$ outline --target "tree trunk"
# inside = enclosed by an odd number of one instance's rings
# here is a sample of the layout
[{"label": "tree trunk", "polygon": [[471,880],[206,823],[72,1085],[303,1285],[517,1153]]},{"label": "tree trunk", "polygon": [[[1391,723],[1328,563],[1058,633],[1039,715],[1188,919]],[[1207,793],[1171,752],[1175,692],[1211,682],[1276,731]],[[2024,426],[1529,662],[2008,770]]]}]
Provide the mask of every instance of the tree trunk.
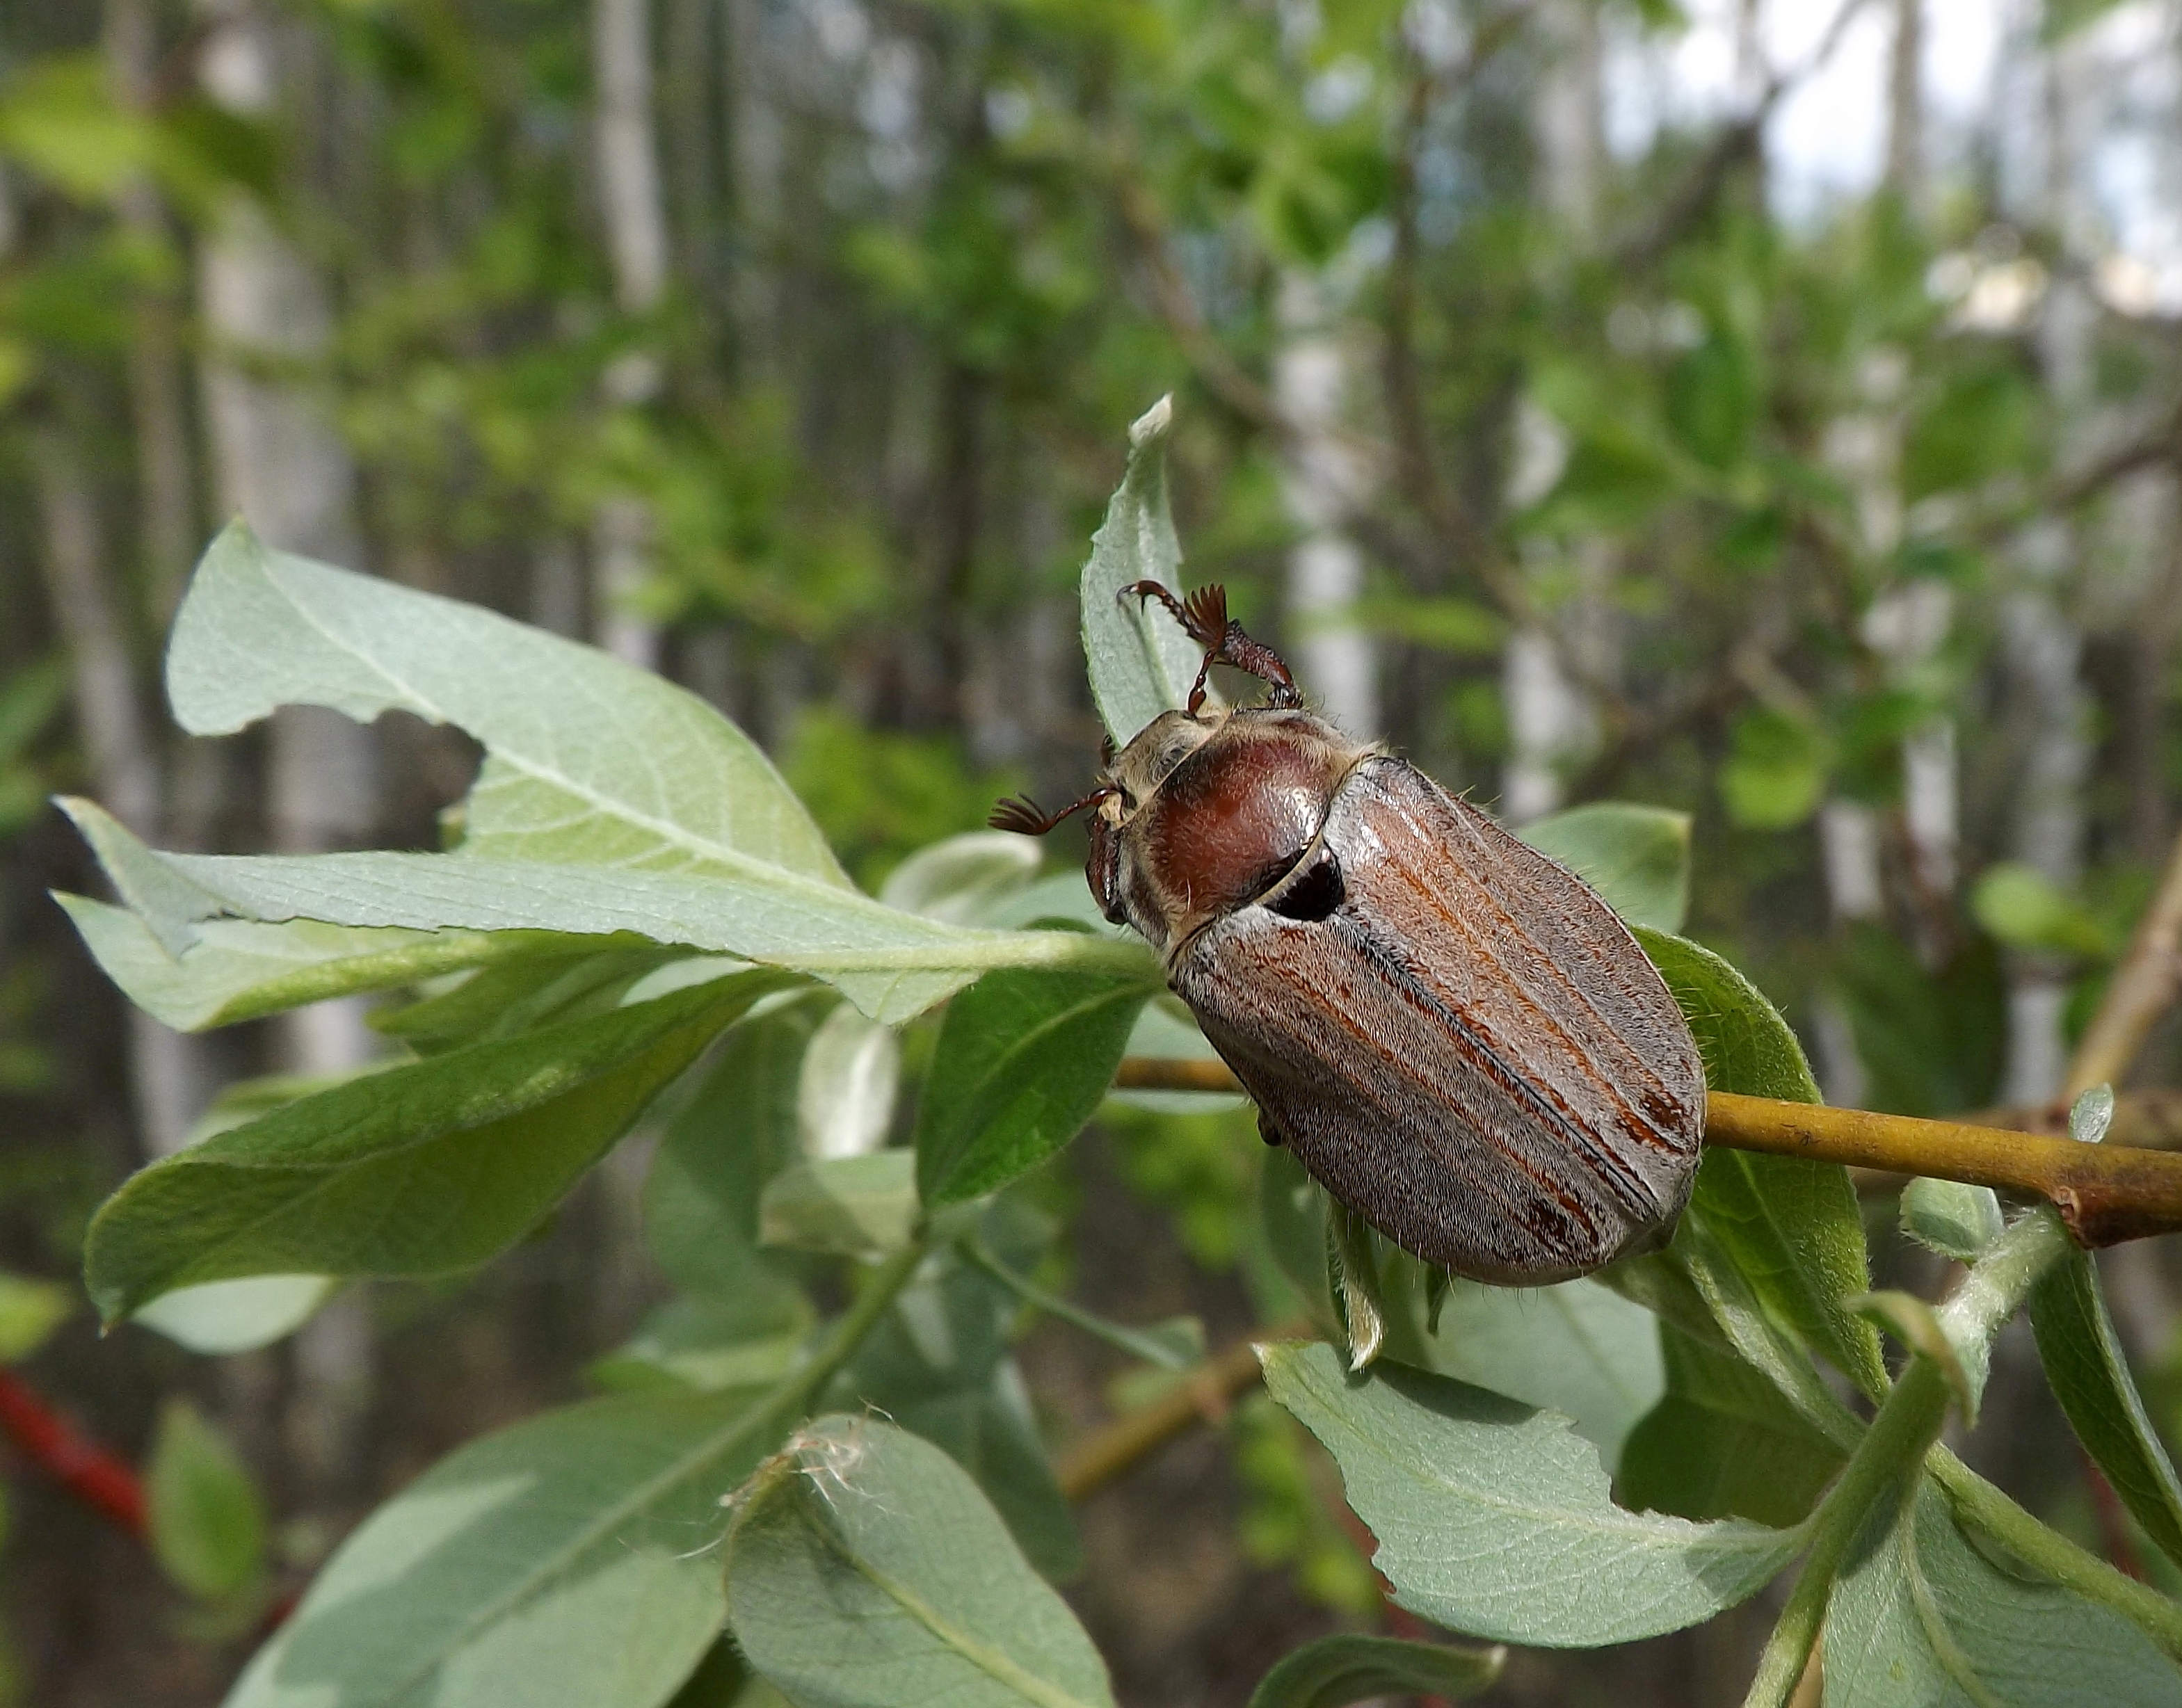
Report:
[{"label": "tree trunk", "polygon": [[1286,509],[1300,533],[1288,556],[1287,589],[1290,655],[1296,675],[1331,721],[1356,738],[1371,741],[1382,735],[1372,638],[1356,624],[1354,606],[1363,590],[1364,556],[1341,525],[1364,494],[1365,472],[1338,433],[1354,364],[1321,281],[1293,270],[1281,282],[1277,307],[1282,340],[1274,358],[1275,395],[1293,437],[1282,455],[1282,486]]},{"label": "tree trunk", "polygon": [[[1605,603],[1614,568],[1611,543],[1587,536],[1574,542],[1581,585],[1564,614],[1515,629],[1504,646],[1502,672],[1509,748],[1503,777],[1501,811],[1509,823],[1520,824],[1553,811],[1563,803],[1566,768],[1597,743],[1598,719],[1590,696],[1565,667],[1564,649],[1579,646],[1592,666],[1611,666],[1612,643]],[[1603,55],[1596,8],[1578,0],[1551,0],[1541,14],[1542,33],[1553,58],[1542,73],[1536,108],[1533,139],[1541,199],[1577,251],[1589,250],[1598,237],[1604,161],[1602,96]],[[1518,457],[1510,479],[1509,502],[1518,507],[1544,495],[1566,456],[1565,437],[1557,424],[1533,406],[1518,412]]]},{"label": "tree trunk", "polygon": [[[197,288],[208,349],[202,373],[207,417],[223,509],[245,517],[269,544],[360,570],[365,556],[354,511],[355,468],[320,400],[302,384],[253,374],[251,363],[267,358],[303,368],[324,357],[332,328],[322,283],[256,202],[233,194],[200,246]],[[273,719],[268,782],[269,830],[282,852],[307,853],[355,846],[369,839],[379,815],[374,732],[324,708],[288,707]],[[352,1484],[360,1466],[358,1433],[369,1395],[371,1349],[364,1298],[355,1292],[337,1299],[301,1331],[296,1348],[296,1389],[285,1418],[290,1446],[313,1485],[332,1493]],[[211,5],[199,60],[212,100],[239,115],[262,116],[274,107],[278,74],[270,17],[243,0]],[[321,1003],[281,1018],[277,1034],[285,1068],[306,1077],[338,1075],[357,1069],[378,1053],[361,998]]]},{"label": "tree trunk", "polygon": [[[619,308],[636,316],[655,310],[664,296],[668,268],[668,237],[654,135],[653,80],[648,0],[594,0],[592,15],[597,189]],[[597,583],[598,640],[612,655],[645,669],[656,669],[662,649],[659,626],[635,605],[651,575],[653,520],[649,505],[635,494],[620,494],[602,500],[594,517],[592,544]],[[606,402],[612,407],[640,407],[656,399],[662,381],[656,357],[634,350],[619,357],[603,376]]]},{"label": "tree trunk", "polygon": [[[156,836],[161,818],[163,788],[158,758],[138,690],[136,665],[117,599],[94,494],[70,434],[58,424],[36,428],[31,447],[43,537],[42,561],[49,602],[70,658],[75,715],[96,789],[109,812],[141,836]],[[131,1094],[143,1148],[154,1158],[179,1151],[210,1095],[209,1069],[197,1041],[169,1028],[131,1004],[126,1009]]]},{"label": "tree trunk", "polygon": [[[130,306],[129,377],[140,492],[140,543],[149,612],[161,625],[171,616],[200,539],[196,475],[189,435],[180,305],[163,283],[138,283]],[[131,113],[146,114],[152,106],[158,43],[151,9],[145,0],[107,0],[106,47],[110,75],[119,104]],[[157,191],[146,177],[133,174],[118,196],[120,221],[133,240],[153,252],[171,252],[174,236]]]}]

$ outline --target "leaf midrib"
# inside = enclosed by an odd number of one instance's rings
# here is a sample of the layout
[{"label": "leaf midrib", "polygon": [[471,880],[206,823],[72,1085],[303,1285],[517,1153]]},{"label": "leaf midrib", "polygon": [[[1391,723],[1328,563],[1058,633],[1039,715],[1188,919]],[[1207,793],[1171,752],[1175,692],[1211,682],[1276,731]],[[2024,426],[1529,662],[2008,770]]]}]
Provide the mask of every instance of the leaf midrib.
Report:
[{"label": "leaf midrib", "polygon": [[806,1525],[829,1550],[902,1608],[911,1617],[953,1650],[999,1683],[1042,1708],[1098,1708],[1024,1668],[1020,1663],[952,1623],[914,1591],[852,1548],[831,1526],[804,1517]]},{"label": "leaf midrib", "polygon": [[[1804,1526],[1785,1530],[1754,1525],[1701,1523],[1685,1519],[1650,1518],[1609,1507],[1617,1516],[1609,1520],[1576,1509],[1527,1504],[1492,1494],[1478,1485],[1454,1482],[1428,1467],[1412,1474],[1462,1501],[1562,1528],[1573,1525],[1603,1538],[1634,1540],[1652,1547],[1668,1546],[1681,1551],[1708,1547],[1722,1553],[1755,1554],[1761,1547],[1784,1542]],[[1337,1407],[1321,1391],[1313,1396],[1339,1418],[1340,1425],[1387,1459],[1398,1463],[1413,1456],[1360,1422],[1358,1411]]]},{"label": "leaf midrib", "polygon": [[472,1635],[512,1611],[602,1541],[621,1524],[741,1443],[741,1439],[783,1407],[789,1396],[782,1396],[750,1407],[616,1502],[611,1503],[558,1547],[550,1551],[497,1598],[482,1606],[407,1672],[396,1676],[382,1694],[364,1701],[395,1705],[457,1652]]}]

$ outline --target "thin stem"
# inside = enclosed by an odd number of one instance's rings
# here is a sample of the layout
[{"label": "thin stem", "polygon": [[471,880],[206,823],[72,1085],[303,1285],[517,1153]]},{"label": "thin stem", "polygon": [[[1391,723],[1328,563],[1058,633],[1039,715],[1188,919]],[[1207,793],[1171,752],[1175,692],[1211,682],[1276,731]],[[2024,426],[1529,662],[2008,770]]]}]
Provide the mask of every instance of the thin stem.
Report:
[{"label": "thin stem", "polygon": [[778,1400],[804,1408],[846,1363],[852,1358],[932,1249],[928,1240],[911,1241],[883,1261],[872,1274],[810,1363],[791,1374],[781,1385]]},{"label": "thin stem", "polygon": [[2027,1565],[2062,1586],[2107,1606],[2131,1621],[2174,1657],[2182,1661],[2182,1606],[2085,1550],[2047,1526],[1969,1468],[1944,1446],[1936,1446],[1927,1454],[1926,1468],[1952,1503],[1958,1516]]},{"label": "thin stem", "polygon": [[[1808,1521],[1814,1537],[1811,1552],[1761,1656],[1745,1708],[1781,1708],[1797,1684],[1822,1626],[1833,1584],[1845,1556],[1880,1500],[1892,1492],[1905,1501],[1913,1491],[1913,1479],[1939,1439],[1952,1390],[1931,1357],[1916,1355],[1882,1404],[1838,1479]],[[2009,1227],[1937,1313],[1950,1339],[1983,1371],[1992,1338],[2021,1307],[2035,1284],[2069,1247],[2057,1213],[2042,1208]]]},{"label": "thin stem", "polygon": [[1921,1356],[1914,1359],[1886,1399],[1840,1477],[1808,1521],[1814,1536],[1810,1553],[1760,1658],[1744,1708],[1778,1708],[1787,1702],[1803,1672],[1824,1620],[1834,1580],[1852,1541],[1879,1501],[1897,1488],[1906,1472],[1937,1441],[1951,1391],[1936,1364]]},{"label": "thin stem", "polygon": [[1317,1332],[1306,1318],[1276,1325],[1229,1347],[1184,1375],[1159,1397],[1095,1432],[1059,1456],[1055,1474],[1063,1495],[1071,1501],[1079,1501],[1127,1471],[1161,1445],[1199,1423],[1221,1419],[1236,1397],[1260,1381],[1262,1373],[1256,1350],[1257,1341],[1298,1338]]},{"label": "thin stem", "polygon": [[2182,988],[2182,838],[2177,839],[2159,889],[2139,924],[2132,939],[2073,1056],[2063,1095],[2069,1097],[2098,1084],[2118,1081],[2128,1069],[2152,1028]]},{"label": "thin stem", "polygon": [[1078,1307],[1004,1264],[979,1242],[972,1239],[959,1241],[956,1249],[966,1263],[998,1280],[1028,1304],[1139,1359],[1163,1368],[1179,1371],[1189,1368],[1189,1358],[1150,1334],[1114,1322]]}]

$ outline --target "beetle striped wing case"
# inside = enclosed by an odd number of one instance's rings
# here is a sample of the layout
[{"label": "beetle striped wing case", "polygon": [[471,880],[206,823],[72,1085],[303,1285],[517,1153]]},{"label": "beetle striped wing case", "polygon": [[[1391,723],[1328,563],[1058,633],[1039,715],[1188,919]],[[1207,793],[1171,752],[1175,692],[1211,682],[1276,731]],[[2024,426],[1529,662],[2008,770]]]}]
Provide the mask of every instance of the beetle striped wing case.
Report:
[{"label": "beetle striped wing case", "polygon": [[1581,881],[1398,758],[1363,758],[1336,788],[1318,840],[1276,891],[1209,924],[1178,948],[1170,980],[1260,1107],[1268,1137],[1288,1144],[1311,1175],[1399,1246],[1460,1274],[1490,1282],[1537,1285],[1587,1272],[1664,1235],[1691,1191],[1703,1125],[1703,1071],[1690,1031],[1664,983],[1618,916]]}]

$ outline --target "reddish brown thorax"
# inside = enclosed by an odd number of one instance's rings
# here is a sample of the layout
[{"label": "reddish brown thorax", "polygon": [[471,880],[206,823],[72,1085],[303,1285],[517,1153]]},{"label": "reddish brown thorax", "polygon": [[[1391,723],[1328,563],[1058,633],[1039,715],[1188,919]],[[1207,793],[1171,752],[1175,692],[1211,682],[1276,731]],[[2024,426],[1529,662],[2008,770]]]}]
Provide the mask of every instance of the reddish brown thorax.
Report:
[{"label": "reddish brown thorax", "polygon": [[1110,767],[1116,792],[1101,803],[1088,876],[1110,916],[1126,920],[1163,953],[1171,953],[1205,924],[1263,897],[1293,867],[1319,834],[1335,788],[1355,762],[1371,750],[1349,742],[1324,721],[1300,710],[1253,708],[1238,711],[1167,712],[1138,735]]}]

